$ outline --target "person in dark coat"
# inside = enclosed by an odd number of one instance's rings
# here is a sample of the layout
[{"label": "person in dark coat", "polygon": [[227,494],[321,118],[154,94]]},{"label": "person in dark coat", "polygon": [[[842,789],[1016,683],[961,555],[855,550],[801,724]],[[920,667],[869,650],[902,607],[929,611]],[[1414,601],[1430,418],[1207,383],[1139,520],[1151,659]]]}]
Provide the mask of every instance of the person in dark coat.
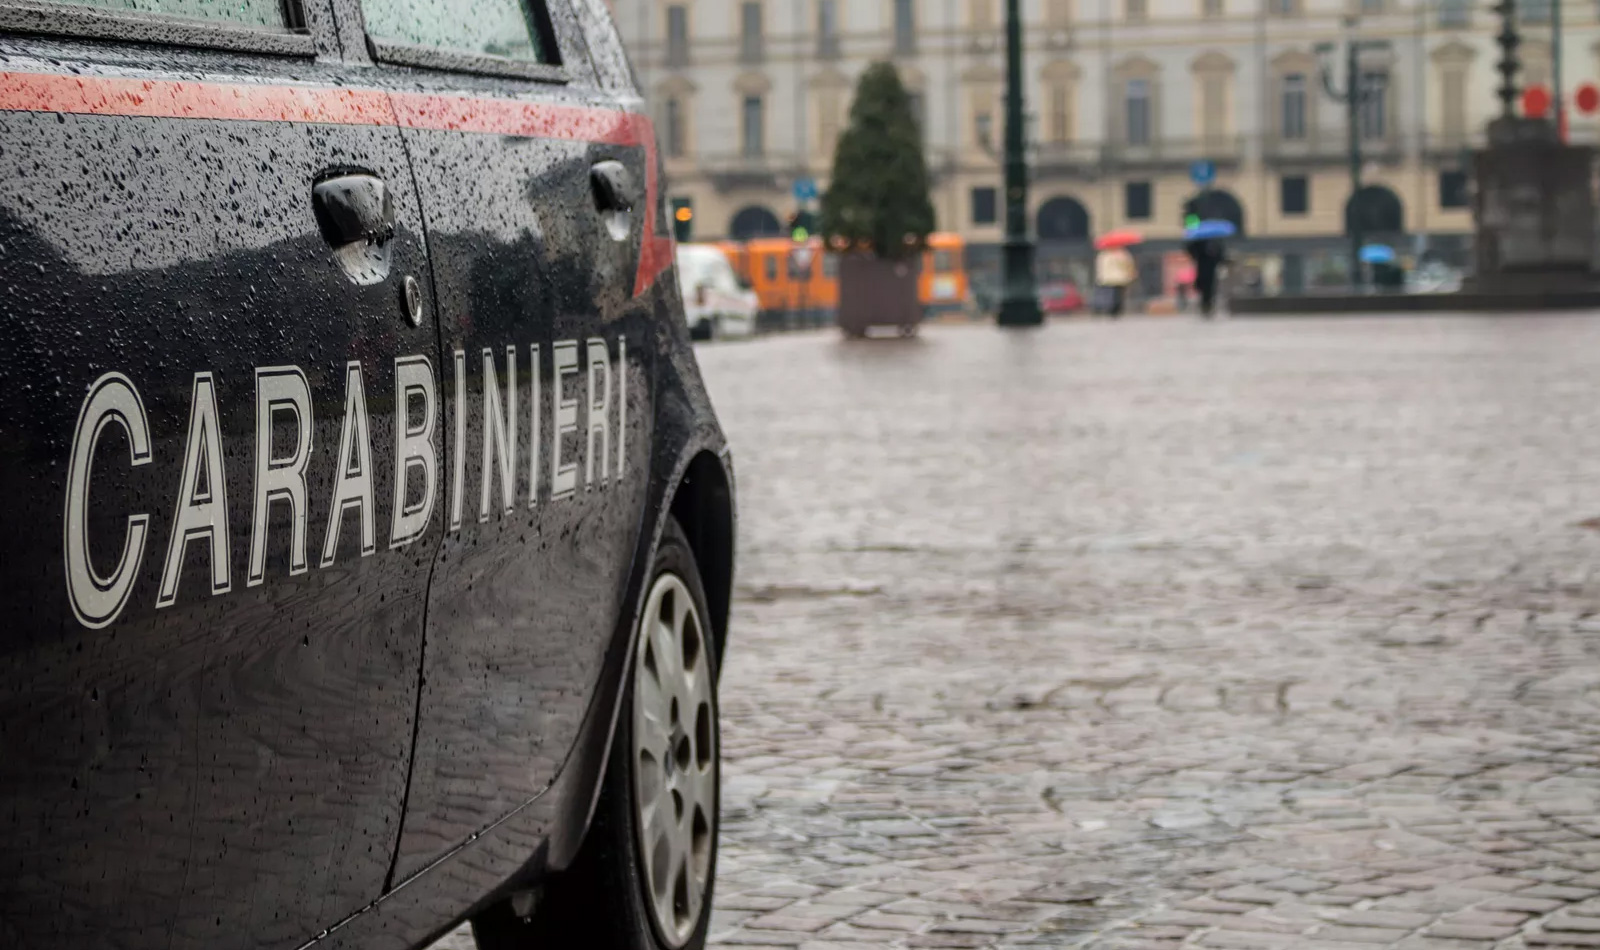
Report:
[{"label": "person in dark coat", "polygon": [[1226,258],[1221,241],[1215,238],[1189,241],[1185,249],[1195,263],[1195,289],[1199,295],[1202,316],[1208,319],[1212,317],[1215,303],[1219,268]]}]

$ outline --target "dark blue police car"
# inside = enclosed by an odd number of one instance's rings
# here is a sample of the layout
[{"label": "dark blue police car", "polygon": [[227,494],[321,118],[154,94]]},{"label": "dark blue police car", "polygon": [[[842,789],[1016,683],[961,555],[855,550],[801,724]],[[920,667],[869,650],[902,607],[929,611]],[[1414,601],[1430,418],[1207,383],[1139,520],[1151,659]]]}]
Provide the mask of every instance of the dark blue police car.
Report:
[{"label": "dark blue police car", "polygon": [[676,950],[705,944],[719,828],[716,676],[726,637],[734,526],[732,469],[683,325],[654,133],[602,0],[0,0],[0,567],[6,617],[0,631],[0,946],[26,948],[416,947],[469,920],[482,947],[571,946]]}]

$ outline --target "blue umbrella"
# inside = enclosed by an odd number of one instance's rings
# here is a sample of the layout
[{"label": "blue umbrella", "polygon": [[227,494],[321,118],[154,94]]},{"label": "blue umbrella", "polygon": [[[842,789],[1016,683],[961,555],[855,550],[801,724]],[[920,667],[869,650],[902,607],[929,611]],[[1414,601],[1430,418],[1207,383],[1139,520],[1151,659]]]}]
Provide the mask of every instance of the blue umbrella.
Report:
[{"label": "blue umbrella", "polygon": [[1380,244],[1369,244],[1360,248],[1359,255],[1361,262],[1369,264],[1393,264],[1397,258],[1396,253],[1392,247]]},{"label": "blue umbrella", "polygon": [[1233,237],[1237,232],[1236,226],[1230,221],[1222,219],[1208,219],[1186,229],[1184,235],[1187,240],[1203,240]]}]

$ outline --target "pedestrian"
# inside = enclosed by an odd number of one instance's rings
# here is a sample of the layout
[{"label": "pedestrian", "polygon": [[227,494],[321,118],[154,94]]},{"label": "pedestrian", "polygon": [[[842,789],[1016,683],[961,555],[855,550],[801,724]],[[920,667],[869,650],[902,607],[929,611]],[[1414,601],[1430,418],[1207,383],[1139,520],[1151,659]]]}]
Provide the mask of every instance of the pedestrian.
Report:
[{"label": "pedestrian", "polygon": [[1113,247],[1100,250],[1096,257],[1097,304],[1114,319],[1120,317],[1126,304],[1127,291],[1137,278],[1137,267],[1132,255],[1125,247]]},{"label": "pedestrian", "polygon": [[1219,268],[1225,261],[1225,252],[1220,240],[1213,238],[1189,241],[1185,248],[1193,260],[1195,267],[1195,288],[1199,295],[1202,318],[1208,319],[1212,318],[1215,304]]},{"label": "pedestrian", "polygon": [[1179,268],[1175,275],[1175,288],[1176,304],[1178,312],[1187,312],[1190,298],[1194,293],[1195,269],[1192,262],[1190,264]]}]

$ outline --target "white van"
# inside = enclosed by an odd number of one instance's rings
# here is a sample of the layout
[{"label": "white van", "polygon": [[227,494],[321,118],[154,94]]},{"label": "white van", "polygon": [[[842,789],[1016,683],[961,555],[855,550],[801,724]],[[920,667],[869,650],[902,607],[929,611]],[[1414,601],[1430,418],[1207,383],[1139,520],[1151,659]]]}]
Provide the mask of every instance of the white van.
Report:
[{"label": "white van", "polygon": [[687,323],[693,339],[707,339],[747,336],[754,333],[760,305],[758,296],[753,290],[742,286],[725,252],[716,246],[700,244],[682,244],[677,247],[676,263]]}]

